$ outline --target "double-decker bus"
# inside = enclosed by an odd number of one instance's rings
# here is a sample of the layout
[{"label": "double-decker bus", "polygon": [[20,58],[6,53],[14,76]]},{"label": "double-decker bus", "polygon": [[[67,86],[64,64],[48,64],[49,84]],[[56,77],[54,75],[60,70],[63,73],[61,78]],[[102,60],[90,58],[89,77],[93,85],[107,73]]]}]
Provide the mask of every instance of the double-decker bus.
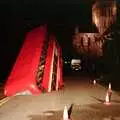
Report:
[{"label": "double-decker bus", "polygon": [[39,94],[43,92],[50,92],[54,90],[58,90],[60,88],[64,86],[62,75],[62,53],[61,48],[58,43],[54,35],[48,32],[47,26],[45,25],[44,25],[34,29],[27,34],[22,47],[13,67],[6,81],[5,87],[4,88],[4,94],[7,96],[19,95],[28,94],[35,95]]}]

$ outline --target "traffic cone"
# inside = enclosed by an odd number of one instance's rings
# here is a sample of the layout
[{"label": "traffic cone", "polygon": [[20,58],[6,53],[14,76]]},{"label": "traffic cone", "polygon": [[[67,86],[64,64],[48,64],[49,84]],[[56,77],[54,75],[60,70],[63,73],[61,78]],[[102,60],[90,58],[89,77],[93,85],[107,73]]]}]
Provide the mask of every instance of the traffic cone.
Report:
[{"label": "traffic cone", "polygon": [[108,90],[111,91],[112,91],[111,87],[111,83],[109,83],[109,85]]},{"label": "traffic cone", "polygon": [[93,84],[96,85],[96,80],[95,81],[94,79]]},{"label": "traffic cone", "polygon": [[73,106],[73,104],[71,104],[70,108],[68,110],[68,116],[69,120],[72,120],[71,117]]},{"label": "traffic cone", "polygon": [[111,84],[110,82],[109,84],[108,91],[109,97],[110,95],[110,101],[111,99],[112,93]]},{"label": "traffic cone", "polygon": [[67,105],[66,107],[65,105],[63,115],[63,120],[69,120],[68,115]]},{"label": "traffic cone", "polygon": [[110,101],[110,97],[111,97],[108,91],[105,98],[105,100],[104,104],[106,105],[110,105],[111,104]]},{"label": "traffic cone", "polygon": [[112,91],[111,89],[108,89],[109,100],[111,101]]}]

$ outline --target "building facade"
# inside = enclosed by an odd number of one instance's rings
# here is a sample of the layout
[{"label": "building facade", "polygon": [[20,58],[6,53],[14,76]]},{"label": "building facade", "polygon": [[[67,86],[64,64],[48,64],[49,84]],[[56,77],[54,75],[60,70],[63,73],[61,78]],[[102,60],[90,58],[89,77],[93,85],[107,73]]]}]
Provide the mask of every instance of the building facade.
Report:
[{"label": "building facade", "polygon": [[110,26],[116,22],[117,12],[117,4],[115,0],[95,0],[93,5],[92,6],[92,21],[94,25],[95,23],[95,25],[98,30],[97,34],[96,32],[86,33],[80,33],[79,31],[79,27],[78,25],[75,29],[75,35],[73,39],[73,48],[80,53],[88,53],[89,55],[93,55],[102,56],[102,46],[104,42],[103,37],[102,37],[105,32],[106,32],[108,28],[109,29]]}]

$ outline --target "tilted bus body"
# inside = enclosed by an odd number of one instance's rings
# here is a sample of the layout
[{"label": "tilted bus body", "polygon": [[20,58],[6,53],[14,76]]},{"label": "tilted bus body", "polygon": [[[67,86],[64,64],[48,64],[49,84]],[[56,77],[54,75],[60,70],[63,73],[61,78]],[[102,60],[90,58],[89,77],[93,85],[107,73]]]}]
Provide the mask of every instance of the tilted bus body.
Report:
[{"label": "tilted bus body", "polygon": [[12,70],[11,71],[10,75],[9,75],[4,88],[4,93],[7,97],[8,96],[23,94],[39,94],[43,92],[50,92],[54,90],[57,90],[63,86],[62,69],[62,52],[60,47],[56,40],[55,36],[51,34],[48,33],[47,28],[46,26],[43,26],[36,28],[31,31],[27,34],[23,45],[17,58]]}]

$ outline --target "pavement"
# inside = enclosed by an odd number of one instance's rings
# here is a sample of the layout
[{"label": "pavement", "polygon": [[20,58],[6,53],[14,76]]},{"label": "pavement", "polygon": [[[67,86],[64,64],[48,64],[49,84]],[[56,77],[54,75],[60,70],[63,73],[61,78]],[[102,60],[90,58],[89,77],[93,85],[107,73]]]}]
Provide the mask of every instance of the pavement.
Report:
[{"label": "pavement", "polygon": [[113,91],[111,105],[105,105],[104,103],[107,89],[99,84],[93,85],[93,79],[89,77],[79,77],[81,76],[67,77],[68,76],[64,77],[65,82],[65,86],[62,90],[56,91],[54,91],[50,93],[45,94],[41,94],[37,96],[32,96],[28,95],[24,96],[16,96],[9,98],[4,98],[7,99],[6,102],[0,104],[0,120],[62,120],[62,117],[65,104],[66,105],[68,109],[73,103],[73,108],[71,116],[73,120],[120,120],[120,97],[117,93]]}]

